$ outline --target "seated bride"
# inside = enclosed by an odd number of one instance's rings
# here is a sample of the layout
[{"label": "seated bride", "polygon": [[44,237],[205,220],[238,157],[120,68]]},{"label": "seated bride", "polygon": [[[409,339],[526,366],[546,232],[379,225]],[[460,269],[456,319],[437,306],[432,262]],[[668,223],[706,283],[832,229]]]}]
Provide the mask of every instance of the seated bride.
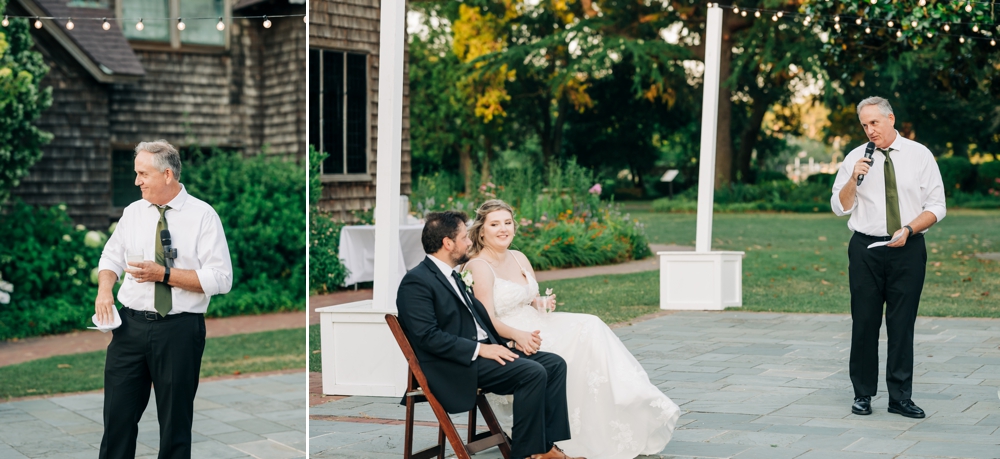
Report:
[{"label": "seated bride", "polygon": [[[548,312],[555,309],[555,295],[540,297],[533,270],[525,254],[510,249],[516,230],[512,207],[500,200],[488,200],[478,209],[469,233],[473,245],[470,251],[472,258],[464,267],[472,274],[474,295],[484,304],[499,335],[513,338],[517,346],[528,354],[542,350],[560,355],[567,363],[567,397],[572,439],[558,444],[567,454],[601,458],[628,458],[660,452],[670,440],[680,413],[679,407],[650,382],[647,374],[611,329],[596,316],[576,313]],[[498,396],[492,394],[487,397],[508,432],[512,423],[512,396]]]}]

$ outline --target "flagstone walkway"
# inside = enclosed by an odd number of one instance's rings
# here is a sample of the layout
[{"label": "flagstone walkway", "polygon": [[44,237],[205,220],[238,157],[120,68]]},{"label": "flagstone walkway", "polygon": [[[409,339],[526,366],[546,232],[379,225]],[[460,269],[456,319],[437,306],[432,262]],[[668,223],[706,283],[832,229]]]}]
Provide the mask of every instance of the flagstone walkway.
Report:
[{"label": "flagstone walkway", "polygon": [[[916,326],[914,401],[928,413],[926,419],[911,419],[888,413],[883,373],[872,416],[855,416],[850,411],[853,394],[847,370],[851,335],[850,316],[729,312],[678,312],[614,330],[645,368],[653,382],[684,410],[671,443],[652,458],[761,458],[842,459],[1000,458],[1000,319],[970,319],[918,318]],[[312,458],[400,458],[402,451],[404,410],[395,398],[354,396],[310,408],[310,446]],[[417,416],[415,445],[420,449],[436,441],[435,419],[424,403]],[[495,447],[473,457],[494,459],[501,457]],[[885,328],[880,342],[881,368],[885,368]],[[468,422],[456,416],[455,423]]]},{"label": "flagstone walkway", "polygon": [[[259,458],[264,459],[306,458],[306,435],[305,372],[294,373],[203,382],[199,386],[195,407],[193,434],[193,458],[215,459]],[[0,458],[9,459],[36,458],[97,458],[103,432],[103,392],[91,393],[0,403]],[[156,459],[158,450],[159,436],[155,398],[152,397],[139,424],[137,459]]]}]

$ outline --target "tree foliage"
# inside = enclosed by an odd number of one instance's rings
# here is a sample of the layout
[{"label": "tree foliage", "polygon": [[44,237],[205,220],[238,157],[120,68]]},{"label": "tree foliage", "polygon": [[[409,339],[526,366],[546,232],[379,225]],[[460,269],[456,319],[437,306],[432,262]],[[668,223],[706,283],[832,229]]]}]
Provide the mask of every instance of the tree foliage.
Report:
[{"label": "tree foliage", "polygon": [[[29,169],[42,155],[41,147],[52,139],[51,134],[42,131],[33,124],[52,103],[51,88],[41,88],[40,83],[48,71],[41,54],[31,49],[33,45],[27,21],[22,19],[11,19],[8,26],[0,29],[0,205],[9,198],[11,189],[18,185],[20,179],[27,175]],[[0,11],[6,11],[6,0],[0,0]]]}]

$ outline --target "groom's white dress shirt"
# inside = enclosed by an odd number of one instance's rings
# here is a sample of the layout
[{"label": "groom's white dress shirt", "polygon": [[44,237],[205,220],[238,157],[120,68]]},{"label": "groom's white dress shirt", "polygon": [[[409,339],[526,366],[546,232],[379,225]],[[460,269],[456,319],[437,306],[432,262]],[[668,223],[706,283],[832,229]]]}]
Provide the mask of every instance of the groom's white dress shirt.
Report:
[{"label": "groom's white dress shirt", "polygon": [[[460,299],[462,297],[462,302],[469,310],[473,316],[475,325],[477,330],[477,340],[482,341],[488,338],[487,333],[474,318],[476,316],[472,312],[471,305],[467,304],[461,291],[452,275],[455,270],[446,263],[431,255],[427,255],[428,259],[432,260],[447,280]],[[476,360],[480,349],[481,343],[478,343],[471,360]]]},{"label": "groom's white dress shirt", "polygon": [[[182,184],[180,193],[166,205],[170,207],[164,214],[171,237],[171,247],[177,250],[177,256],[171,268],[195,270],[204,293],[200,293],[171,287],[172,307],[170,315],[184,312],[204,314],[207,310],[211,296],[228,293],[232,287],[233,271],[229,249],[220,218],[210,205],[188,194]],[[127,266],[126,251],[143,251],[145,260],[155,260],[156,229],[160,214],[157,206],[143,199],[135,202],[126,207],[121,218],[103,250],[98,269],[111,271],[120,277]],[[118,293],[118,300],[125,306],[134,310],[155,312],[154,301],[154,282],[139,283],[127,275]]]}]

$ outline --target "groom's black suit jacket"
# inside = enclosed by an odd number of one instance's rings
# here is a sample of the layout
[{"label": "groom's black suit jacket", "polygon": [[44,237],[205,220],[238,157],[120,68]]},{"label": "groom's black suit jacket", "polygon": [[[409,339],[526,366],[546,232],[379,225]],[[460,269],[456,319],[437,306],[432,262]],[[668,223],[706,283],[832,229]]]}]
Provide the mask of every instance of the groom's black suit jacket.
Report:
[{"label": "groom's black suit jacket", "polygon": [[[449,413],[467,412],[474,407],[479,385],[476,367],[472,359],[478,343],[475,320],[466,305],[441,271],[430,259],[426,258],[404,276],[398,289],[397,300],[398,316],[428,381],[429,389]],[[484,323],[484,328],[496,344],[501,342],[484,306],[470,293],[473,308]]]}]

